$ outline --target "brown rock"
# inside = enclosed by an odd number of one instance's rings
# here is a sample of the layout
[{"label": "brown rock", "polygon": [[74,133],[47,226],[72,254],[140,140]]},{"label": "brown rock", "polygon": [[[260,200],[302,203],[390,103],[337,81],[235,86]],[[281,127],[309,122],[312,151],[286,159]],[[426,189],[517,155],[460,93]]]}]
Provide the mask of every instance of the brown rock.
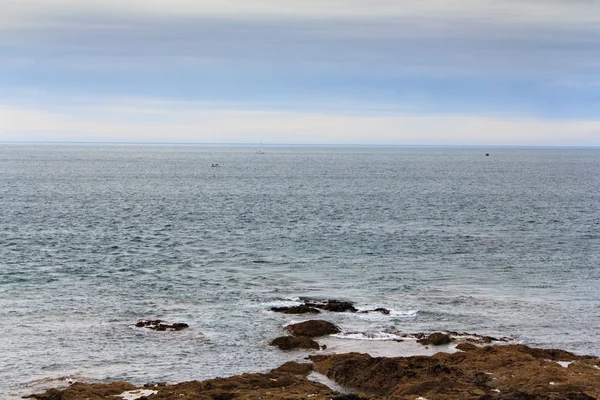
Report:
[{"label": "brown rock", "polygon": [[302,336],[315,337],[338,333],[341,331],[337,326],[327,321],[321,320],[310,320],[304,322],[288,325],[285,329],[293,335],[296,336]]},{"label": "brown rock", "polygon": [[434,345],[436,346],[450,343],[452,340],[449,335],[438,332],[436,332],[422,339],[417,340],[417,342],[422,344],[425,345]]},{"label": "brown rock", "polygon": [[298,348],[309,349],[315,349],[317,350],[321,348],[318,343],[309,337],[305,336],[283,336],[277,338],[270,342],[270,345],[278,347],[283,350],[289,350]]},{"label": "brown rock", "polygon": [[[420,397],[435,400],[590,400],[600,398],[600,359],[588,356],[579,356],[563,351],[530,348],[522,345],[476,347],[466,352],[449,353],[438,353],[432,356],[385,358],[356,353],[310,356],[315,371],[325,374],[339,384],[352,389],[356,395],[342,395],[322,385],[308,380],[306,376],[311,370],[311,365],[290,362],[265,374],[245,374],[228,378],[219,378],[200,382],[196,381],[164,386],[152,387],[157,393],[148,396],[148,400],[248,400],[252,399],[275,400],[328,400],[336,398],[342,400],[376,399],[381,400],[413,400]],[[53,390],[31,397],[40,400],[115,400],[119,394],[136,388],[127,383],[117,382],[112,384],[89,384],[75,383],[63,391]],[[550,357],[573,362],[567,369],[552,361]]]},{"label": "brown rock", "polygon": [[312,371],[313,367],[311,363],[299,363],[290,361],[277,368],[272,371],[274,373],[284,373],[288,374],[306,376]]},{"label": "brown rock", "polygon": [[[440,400],[460,399],[497,400],[577,400],[588,400],[600,397],[600,369],[596,368],[598,358],[578,356],[567,352],[531,348],[521,345],[504,345],[499,346],[475,347],[466,352],[449,353],[438,353],[430,357],[373,358],[368,355],[358,353],[310,356],[316,371],[325,374],[339,384],[356,390],[359,395],[374,398],[413,400],[418,397]],[[550,355],[557,359],[565,357],[574,362],[566,369],[550,359]]]},{"label": "brown rock", "polygon": [[476,350],[478,347],[475,345],[471,343],[467,342],[464,342],[459,344],[455,347],[459,350],[463,351],[467,351]]},{"label": "brown rock", "polygon": [[[311,370],[310,364],[286,363],[281,367],[265,374],[244,374],[227,378],[218,378],[201,382],[195,381],[151,388],[158,393],[147,396],[148,400],[248,400],[252,399],[275,400],[298,400],[310,398],[312,400],[329,400],[340,394],[321,384],[310,381],[305,377]],[[138,389],[129,384],[116,383],[114,384],[76,384],[62,391],[50,391],[32,398],[43,400],[120,400],[116,396],[126,391]],[[43,397],[53,393],[58,393],[62,397],[55,398]]]},{"label": "brown rock", "polygon": [[24,396],[24,398],[31,398],[39,400],[62,400],[62,393],[60,390],[56,389],[49,389],[48,391],[42,394],[33,394],[28,396]]}]

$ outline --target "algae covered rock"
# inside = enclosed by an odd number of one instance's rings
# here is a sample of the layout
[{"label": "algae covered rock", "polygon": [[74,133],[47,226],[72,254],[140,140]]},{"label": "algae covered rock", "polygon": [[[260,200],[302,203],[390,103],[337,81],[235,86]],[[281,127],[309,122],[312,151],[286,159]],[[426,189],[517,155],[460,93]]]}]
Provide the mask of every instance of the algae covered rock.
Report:
[{"label": "algae covered rock", "polygon": [[318,343],[309,337],[305,336],[283,336],[277,338],[270,342],[270,345],[275,346],[283,350],[290,350],[298,348],[307,349],[315,349],[317,350],[321,348]]},{"label": "algae covered rock", "polygon": [[337,326],[330,322],[322,320],[310,320],[304,322],[288,325],[285,329],[293,335],[298,336],[317,337],[326,335],[331,334],[339,333],[341,330]]}]

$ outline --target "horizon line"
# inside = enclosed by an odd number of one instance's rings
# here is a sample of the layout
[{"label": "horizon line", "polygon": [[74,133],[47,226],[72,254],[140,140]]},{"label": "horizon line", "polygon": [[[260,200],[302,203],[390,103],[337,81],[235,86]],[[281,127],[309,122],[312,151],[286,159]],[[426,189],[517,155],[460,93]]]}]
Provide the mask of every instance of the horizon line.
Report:
[{"label": "horizon line", "polygon": [[[398,144],[356,143],[285,143],[281,142],[267,143],[261,145],[269,147],[282,147],[286,146],[295,147],[426,147],[483,148],[487,147],[496,148],[595,148],[600,148],[600,145],[521,145],[499,144]],[[46,144],[50,145],[54,144],[75,145],[147,145],[180,146],[190,145],[191,146],[239,146],[258,147],[261,143],[247,142],[167,142],[133,141],[20,141],[0,140],[0,144],[38,144],[42,145]]]}]

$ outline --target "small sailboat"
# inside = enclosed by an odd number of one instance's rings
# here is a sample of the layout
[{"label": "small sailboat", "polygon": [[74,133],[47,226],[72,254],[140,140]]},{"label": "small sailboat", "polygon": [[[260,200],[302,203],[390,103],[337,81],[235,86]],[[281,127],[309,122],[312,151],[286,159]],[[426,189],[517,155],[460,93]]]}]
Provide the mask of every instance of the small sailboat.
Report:
[{"label": "small sailboat", "polygon": [[263,152],[262,139],[260,142],[260,149],[256,151],[256,154],[265,154],[264,150]]}]

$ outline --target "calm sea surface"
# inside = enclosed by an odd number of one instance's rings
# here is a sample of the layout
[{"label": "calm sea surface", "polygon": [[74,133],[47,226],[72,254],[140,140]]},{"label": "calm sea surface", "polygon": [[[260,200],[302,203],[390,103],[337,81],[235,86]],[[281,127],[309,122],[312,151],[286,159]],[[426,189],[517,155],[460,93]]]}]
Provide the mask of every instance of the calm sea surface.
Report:
[{"label": "calm sea surface", "polygon": [[[199,379],[274,368],[294,356],[267,346],[269,340],[281,334],[281,326],[297,318],[267,311],[271,305],[292,303],[299,297],[352,299],[359,308],[384,307],[393,310],[390,316],[367,314],[330,314],[322,316],[342,326],[345,334],[360,333],[372,338],[391,329],[406,332],[454,330],[512,337],[523,343],[600,355],[600,149],[540,149],[267,147],[261,156],[251,147],[168,146],[0,145],[0,397],[18,396],[66,377],[90,381],[128,380],[137,383]],[[190,323],[190,329],[179,332],[155,332],[131,326],[145,317]]]}]

